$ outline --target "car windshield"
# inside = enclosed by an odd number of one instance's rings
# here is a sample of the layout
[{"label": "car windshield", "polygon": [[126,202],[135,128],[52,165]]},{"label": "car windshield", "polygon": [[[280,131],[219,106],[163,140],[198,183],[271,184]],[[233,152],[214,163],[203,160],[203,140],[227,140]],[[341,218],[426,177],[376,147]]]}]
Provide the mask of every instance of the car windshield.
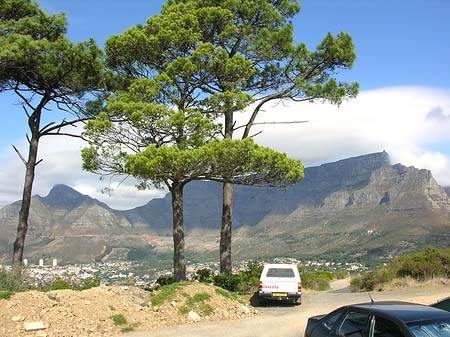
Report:
[{"label": "car windshield", "polygon": [[294,272],[291,268],[269,268],[267,273],[266,276],[269,277],[278,277],[293,278],[295,277]]},{"label": "car windshield", "polygon": [[450,337],[450,319],[446,319],[444,320],[435,321],[429,322],[419,322],[408,324],[411,331],[416,337]]}]

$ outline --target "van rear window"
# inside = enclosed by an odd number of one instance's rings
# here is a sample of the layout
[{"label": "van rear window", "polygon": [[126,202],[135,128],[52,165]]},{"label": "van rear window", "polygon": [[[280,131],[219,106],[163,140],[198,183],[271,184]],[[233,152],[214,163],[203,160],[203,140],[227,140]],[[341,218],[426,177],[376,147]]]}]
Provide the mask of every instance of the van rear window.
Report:
[{"label": "van rear window", "polygon": [[268,277],[275,277],[294,278],[295,276],[294,271],[290,268],[269,268],[266,275]]}]

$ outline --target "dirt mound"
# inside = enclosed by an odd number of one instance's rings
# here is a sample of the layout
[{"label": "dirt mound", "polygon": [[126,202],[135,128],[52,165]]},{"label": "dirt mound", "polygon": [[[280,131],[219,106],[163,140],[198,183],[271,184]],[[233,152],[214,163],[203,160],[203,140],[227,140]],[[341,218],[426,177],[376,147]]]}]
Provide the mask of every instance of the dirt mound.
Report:
[{"label": "dirt mound", "polygon": [[138,288],[130,287],[110,287],[102,286],[82,291],[63,290],[47,292],[30,291],[16,294],[9,300],[0,300],[0,336],[31,336],[35,337],[56,336],[60,337],[89,336],[113,336],[122,332],[144,330],[154,330],[165,326],[186,323],[194,323],[201,320],[214,320],[237,319],[254,315],[255,310],[234,300],[228,292],[214,286],[197,283],[180,285],[171,292],[167,293],[157,291],[151,294]]}]

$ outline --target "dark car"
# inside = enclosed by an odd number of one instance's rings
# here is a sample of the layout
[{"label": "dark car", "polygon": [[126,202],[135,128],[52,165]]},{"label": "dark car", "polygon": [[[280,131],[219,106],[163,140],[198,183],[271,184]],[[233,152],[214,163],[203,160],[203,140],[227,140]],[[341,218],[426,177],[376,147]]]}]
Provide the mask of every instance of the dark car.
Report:
[{"label": "dark car", "polygon": [[354,337],[450,337],[450,313],[440,309],[424,305],[404,302],[375,302],[350,305],[342,307],[326,315],[315,316],[309,318],[305,332],[305,337],[327,337],[331,336]]},{"label": "dark car", "polygon": [[430,306],[441,309],[448,311],[450,311],[450,297],[448,297],[446,298],[441,300],[436,303],[435,303]]}]

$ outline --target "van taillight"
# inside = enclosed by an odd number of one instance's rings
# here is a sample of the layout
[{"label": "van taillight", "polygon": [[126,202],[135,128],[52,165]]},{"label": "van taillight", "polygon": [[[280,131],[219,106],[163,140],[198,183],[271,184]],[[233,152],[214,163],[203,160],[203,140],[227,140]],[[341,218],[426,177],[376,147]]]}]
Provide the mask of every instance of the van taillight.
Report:
[{"label": "van taillight", "polygon": [[[301,292],[302,290],[302,285],[300,281],[298,284],[298,292]],[[261,288],[261,285],[260,286]]]},{"label": "van taillight", "polygon": [[263,286],[263,282],[261,280],[259,283],[259,290],[262,290]]}]

